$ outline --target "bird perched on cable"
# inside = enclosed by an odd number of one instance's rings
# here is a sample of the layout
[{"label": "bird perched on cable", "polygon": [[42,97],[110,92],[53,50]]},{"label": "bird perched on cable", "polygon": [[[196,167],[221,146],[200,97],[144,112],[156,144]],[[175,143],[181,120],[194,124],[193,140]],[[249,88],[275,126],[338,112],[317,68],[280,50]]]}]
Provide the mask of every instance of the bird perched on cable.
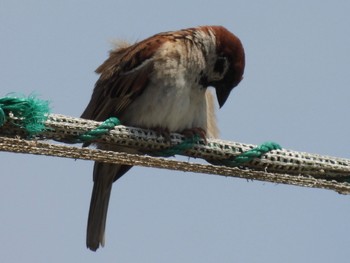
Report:
[{"label": "bird perched on cable", "polygon": [[[243,46],[237,37],[222,26],[204,26],[176,31],[161,33],[129,46],[123,45],[110,52],[110,57],[95,71],[101,75],[95,86],[90,102],[81,117],[87,119],[103,121],[112,116],[118,117],[123,125],[160,130],[171,132],[185,132],[192,131],[206,137],[216,137],[217,133],[213,97],[208,87],[214,87],[220,109],[225,103],[232,89],[239,84],[243,77],[245,62],[245,58]],[[87,247],[95,252],[101,243],[103,247],[108,205],[113,182],[119,178],[129,170],[132,166],[95,162],[93,173],[94,184],[91,199],[87,230]],[[98,144],[97,148],[118,151],[137,152],[134,150],[110,145]]]}]

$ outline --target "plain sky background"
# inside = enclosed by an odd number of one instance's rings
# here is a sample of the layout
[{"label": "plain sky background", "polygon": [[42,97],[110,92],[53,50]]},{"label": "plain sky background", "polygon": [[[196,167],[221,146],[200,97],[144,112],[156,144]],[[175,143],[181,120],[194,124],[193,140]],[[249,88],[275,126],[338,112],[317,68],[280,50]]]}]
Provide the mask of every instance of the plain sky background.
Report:
[{"label": "plain sky background", "polygon": [[[240,37],[246,50],[246,68],[244,80],[231,94],[223,109],[218,112],[221,139],[258,144],[268,140],[276,141],[285,148],[346,158],[350,158],[350,125],[349,121],[350,79],[350,1],[237,1],[233,0],[197,1],[182,0],[174,1],[86,1],[62,0],[58,1],[2,0],[0,4],[0,97],[12,92],[27,94],[35,92],[43,99],[50,100],[54,112],[78,117],[87,104],[97,77],[94,71],[106,58],[113,39],[123,39],[134,42],[160,32],[202,25],[221,24]],[[92,162],[86,161],[0,152],[0,262],[52,262],[199,262],[203,263],[216,262],[348,262],[350,257],[350,197],[325,190],[313,189],[205,175],[145,168],[134,168],[114,185],[107,223],[106,246],[95,253],[88,250],[85,245],[86,224],[92,186]]]}]

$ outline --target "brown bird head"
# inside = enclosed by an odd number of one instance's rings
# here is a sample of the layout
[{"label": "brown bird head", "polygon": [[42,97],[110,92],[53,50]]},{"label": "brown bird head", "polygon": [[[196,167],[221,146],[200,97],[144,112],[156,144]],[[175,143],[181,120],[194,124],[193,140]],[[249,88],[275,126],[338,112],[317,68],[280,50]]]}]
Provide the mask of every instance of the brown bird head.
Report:
[{"label": "brown bird head", "polygon": [[218,101],[220,108],[224,105],[232,89],[240,83],[243,78],[245,63],[245,56],[243,47],[241,41],[237,37],[222,26],[212,26],[204,28],[210,31],[215,35],[216,43],[216,55],[211,64],[211,68],[208,70],[205,81],[207,86],[211,86],[215,88]]}]

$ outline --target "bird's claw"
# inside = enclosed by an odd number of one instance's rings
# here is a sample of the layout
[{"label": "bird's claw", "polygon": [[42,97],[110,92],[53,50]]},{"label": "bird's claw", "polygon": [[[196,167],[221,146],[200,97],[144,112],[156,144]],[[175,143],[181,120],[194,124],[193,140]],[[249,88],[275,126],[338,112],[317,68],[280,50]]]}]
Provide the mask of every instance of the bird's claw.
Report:
[{"label": "bird's claw", "polygon": [[187,138],[192,138],[196,136],[198,136],[202,139],[204,140],[205,144],[207,143],[206,132],[203,128],[197,127],[193,127],[195,128],[186,129],[181,133]]},{"label": "bird's claw", "polygon": [[155,127],[157,128],[153,128],[153,130],[165,138],[166,141],[169,142],[171,141],[171,138],[169,129],[160,127]]}]

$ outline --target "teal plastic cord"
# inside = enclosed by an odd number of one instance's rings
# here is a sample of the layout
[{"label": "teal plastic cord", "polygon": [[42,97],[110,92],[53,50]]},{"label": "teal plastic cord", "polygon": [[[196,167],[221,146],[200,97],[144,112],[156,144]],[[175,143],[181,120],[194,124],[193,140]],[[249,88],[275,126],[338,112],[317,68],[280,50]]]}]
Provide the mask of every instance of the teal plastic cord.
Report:
[{"label": "teal plastic cord", "polygon": [[44,123],[47,119],[50,110],[48,101],[38,99],[35,95],[31,95],[27,97],[24,97],[13,94],[9,94],[8,96],[0,99],[0,127],[4,125],[10,119],[8,118],[11,114],[20,120],[20,122],[13,123],[26,130],[29,136],[37,134],[46,129]]},{"label": "teal plastic cord", "polygon": [[76,142],[87,142],[95,140],[100,138],[104,135],[109,133],[109,131],[113,129],[115,126],[120,125],[121,125],[121,123],[119,119],[115,117],[110,117],[99,125],[99,126],[94,129],[90,130],[83,134],[79,136],[79,137]]},{"label": "teal plastic cord", "polygon": [[186,152],[188,150],[192,148],[195,144],[199,143],[202,139],[199,135],[194,135],[193,137],[185,139],[179,144],[167,149],[160,151],[156,152],[152,152],[152,155],[156,156],[169,157],[174,156],[178,154],[182,154]]},{"label": "teal plastic cord", "polygon": [[242,153],[234,158],[233,160],[225,160],[215,161],[212,163],[216,164],[220,164],[233,167],[242,165],[251,161],[257,158],[260,158],[265,154],[273,150],[278,150],[283,148],[279,145],[280,144],[274,142],[268,141],[269,142],[265,142],[258,146],[252,149]]},{"label": "teal plastic cord", "polygon": [[[48,117],[49,111],[49,102],[37,98],[33,95],[26,97],[13,94],[9,94],[9,95],[0,99],[0,127],[4,125],[7,121],[12,120],[8,118],[11,115],[19,120],[17,120],[13,124],[18,126],[26,131],[29,137],[42,132],[45,130],[45,124],[44,124]],[[96,128],[89,131],[82,135],[81,134],[77,140],[73,142],[86,142],[90,141],[95,140],[106,134],[117,125],[121,124],[118,118],[112,117],[105,121],[100,125]]]}]

